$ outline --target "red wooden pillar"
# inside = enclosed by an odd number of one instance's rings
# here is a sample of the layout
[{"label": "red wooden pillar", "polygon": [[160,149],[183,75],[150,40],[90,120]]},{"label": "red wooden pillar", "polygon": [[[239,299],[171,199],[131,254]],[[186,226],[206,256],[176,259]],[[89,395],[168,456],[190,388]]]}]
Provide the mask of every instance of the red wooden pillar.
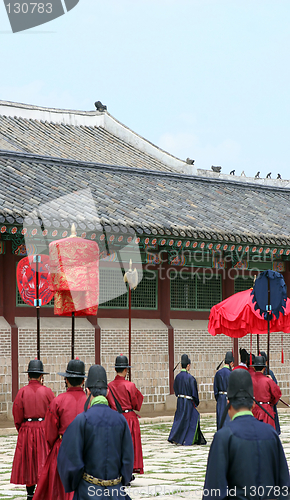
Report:
[{"label": "red wooden pillar", "polygon": [[12,377],[12,400],[13,402],[18,391],[19,384],[18,375],[18,328],[15,323],[16,303],[16,261],[15,257],[12,253],[12,241],[6,241],[6,252],[4,256],[3,269],[3,289],[4,293],[3,302],[3,316],[9,324],[11,328],[11,355]]},{"label": "red wooden pillar", "polygon": [[[232,262],[230,260],[227,264],[226,275],[225,273],[225,278],[223,281],[223,300],[229,297],[235,293],[234,279],[237,271],[234,270],[232,266]],[[239,339],[235,338],[233,344],[234,365],[237,366],[239,363],[239,355],[238,340]]]},{"label": "red wooden pillar", "polygon": [[168,329],[168,347],[169,369],[169,384],[170,394],[174,394],[173,386],[174,380],[174,375],[173,371],[174,365],[174,330],[170,323],[170,283],[169,268],[167,260],[167,255],[163,251],[162,256],[162,262],[159,268],[158,273],[159,278],[158,287],[159,291],[158,295],[160,312],[160,318],[167,327]]},{"label": "red wooden pillar", "polygon": [[95,331],[95,364],[101,364],[101,329],[97,321],[97,317],[93,316],[91,316],[87,318],[89,319],[89,320],[94,327]]}]

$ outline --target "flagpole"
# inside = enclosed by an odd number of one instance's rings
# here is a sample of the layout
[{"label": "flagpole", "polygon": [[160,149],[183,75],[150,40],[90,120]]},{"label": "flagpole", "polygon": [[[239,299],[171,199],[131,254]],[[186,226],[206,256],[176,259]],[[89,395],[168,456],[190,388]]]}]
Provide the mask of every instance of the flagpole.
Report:
[{"label": "flagpole", "polygon": [[37,325],[37,359],[40,360],[40,309],[39,288],[39,274],[38,263],[41,262],[41,256],[36,254],[33,258],[33,259],[36,264],[36,299],[35,303],[36,307]]},{"label": "flagpole", "polygon": [[72,332],[71,349],[71,359],[74,359],[74,351],[75,333],[75,313],[73,310],[72,315]]},{"label": "flagpole", "polygon": [[128,289],[129,299],[129,368],[129,381],[131,381],[131,290],[130,286],[128,286],[129,290]]},{"label": "flagpole", "polygon": [[[136,268],[132,271],[132,260],[130,259],[129,265],[129,269],[124,275],[124,282],[128,282],[128,292],[129,296],[128,296],[129,322],[129,337],[128,341],[129,345],[129,366],[131,367],[131,288],[136,289],[136,288],[138,284],[138,273]],[[129,370],[129,381],[131,381],[131,369],[130,367]]]},{"label": "flagpole", "polygon": [[268,310],[267,314],[268,330],[267,348],[268,366],[268,370],[270,374],[270,314],[271,310],[270,299],[270,280],[268,276]]}]

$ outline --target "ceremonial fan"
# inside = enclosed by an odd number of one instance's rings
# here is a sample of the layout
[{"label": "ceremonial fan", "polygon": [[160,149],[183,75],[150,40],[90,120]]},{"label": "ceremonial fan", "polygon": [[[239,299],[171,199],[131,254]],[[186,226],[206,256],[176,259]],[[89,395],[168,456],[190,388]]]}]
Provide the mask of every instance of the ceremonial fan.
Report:
[{"label": "ceremonial fan", "polygon": [[17,266],[17,284],[20,295],[23,301],[30,306],[36,307],[37,323],[37,359],[40,359],[40,307],[49,303],[53,297],[53,293],[50,289],[49,284],[49,257],[46,255],[34,255],[28,256],[20,260]]}]

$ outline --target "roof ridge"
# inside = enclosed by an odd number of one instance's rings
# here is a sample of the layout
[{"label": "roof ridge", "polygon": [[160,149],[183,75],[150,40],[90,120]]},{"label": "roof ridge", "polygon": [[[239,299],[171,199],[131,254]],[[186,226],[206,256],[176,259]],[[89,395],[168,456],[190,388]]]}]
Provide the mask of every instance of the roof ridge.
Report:
[{"label": "roof ridge", "polygon": [[252,182],[243,183],[228,179],[215,178],[198,175],[188,174],[182,174],[169,171],[164,171],[150,170],[125,166],[83,161],[67,158],[63,158],[40,155],[33,153],[0,150],[0,158],[13,158],[17,159],[22,158],[27,161],[27,160],[45,162],[84,168],[100,168],[116,172],[132,173],[140,175],[178,179],[179,181],[188,180],[195,182],[199,181],[216,184],[225,184],[231,186],[242,188],[254,188],[260,190],[283,192],[290,192],[290,186],[278,186],[259,184]]},{"label": "roof ridge", "polygon": [[66,110],[55,108],[50,108],[0,100],[0,116],[6,116],[12,118],[19,118],[34,121],[54,123],[59,123],[76,127],[81,126],[87,127],[92,126],[104,129],[109,132],[114,136],[122,140],[136,149],[160,161],[166,166],[177,172],[186,172],[192,174],[196,174],[196,166],[188,164],[183,160],[164,150],[139,134],[134,131],[111,115],[108,111],[100,112],[96,110],[92,111],[84,111]]}]

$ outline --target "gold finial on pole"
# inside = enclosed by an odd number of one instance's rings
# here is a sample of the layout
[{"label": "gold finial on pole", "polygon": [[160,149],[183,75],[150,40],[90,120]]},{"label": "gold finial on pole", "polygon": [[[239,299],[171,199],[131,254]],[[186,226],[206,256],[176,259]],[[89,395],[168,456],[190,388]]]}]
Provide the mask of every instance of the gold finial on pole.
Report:
[{"label": "gold finial on pole", "polygon": [[75,224],[73,223],[71,227],[71,235],[68,237],[75,237],[77,236]]}]

